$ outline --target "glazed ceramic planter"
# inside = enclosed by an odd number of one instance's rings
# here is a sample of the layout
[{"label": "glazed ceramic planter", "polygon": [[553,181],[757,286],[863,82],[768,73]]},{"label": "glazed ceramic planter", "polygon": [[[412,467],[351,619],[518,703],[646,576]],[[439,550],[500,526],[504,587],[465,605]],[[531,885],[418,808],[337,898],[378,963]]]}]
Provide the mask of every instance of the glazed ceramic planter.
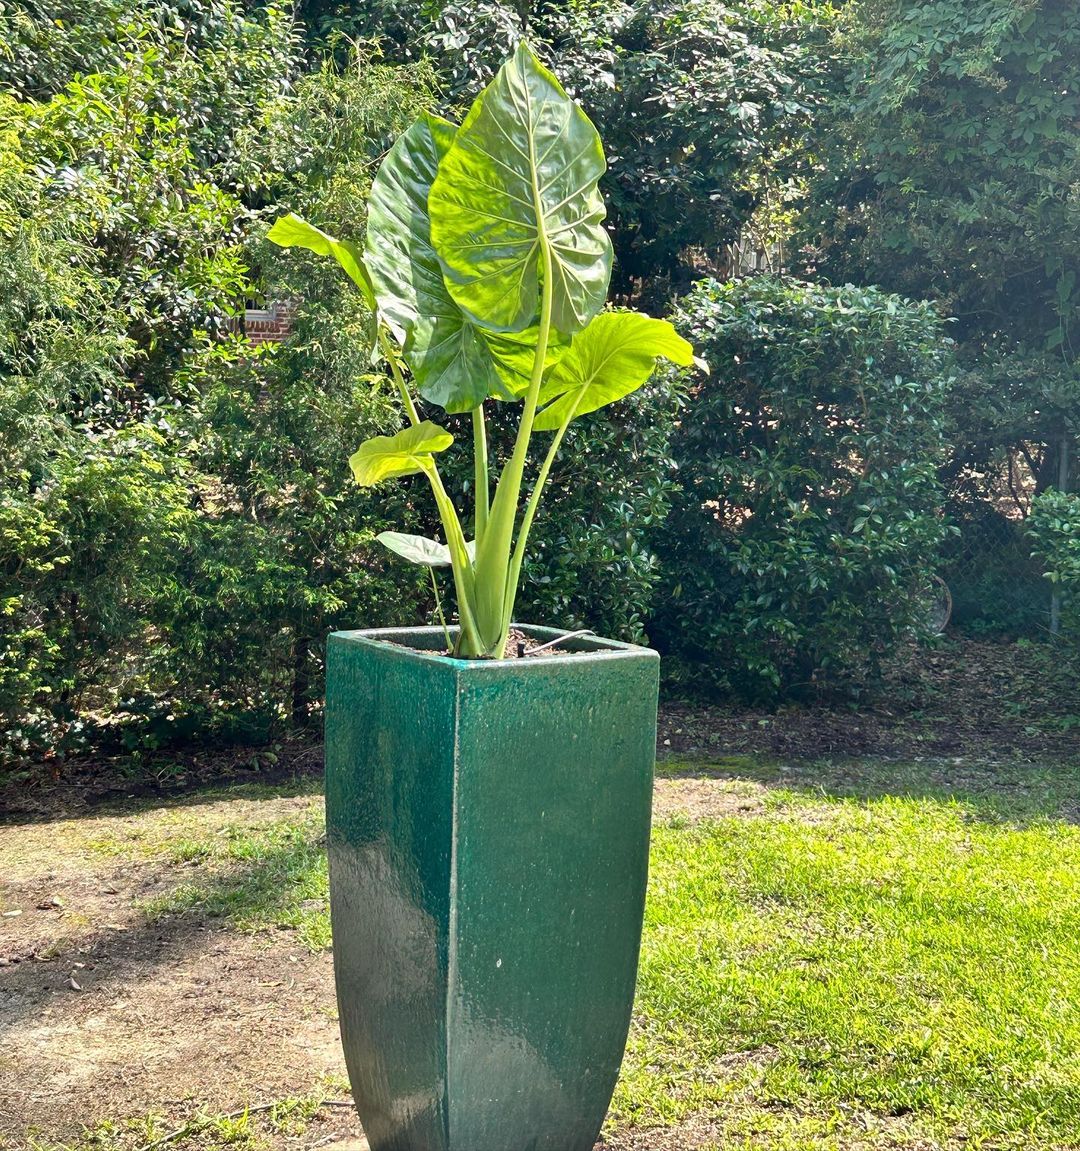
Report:
[{"label": "glazed ceramic planter", "polygon": [[[335,971],[342,1038],[354,1097],[372,1151],[588,1151],[593,1147],[619,1072],[633,1000],[647,874],[659,659],[651,650],[589,637],[567,641],[573,656],[545,655],[505,661],[465,661],[395,646],[437,649],[444,641],[439,629],[336,633],[328,644],[326,734],[327,829]],[[544,641],[561,634],[544,628],[522,628]]]}]

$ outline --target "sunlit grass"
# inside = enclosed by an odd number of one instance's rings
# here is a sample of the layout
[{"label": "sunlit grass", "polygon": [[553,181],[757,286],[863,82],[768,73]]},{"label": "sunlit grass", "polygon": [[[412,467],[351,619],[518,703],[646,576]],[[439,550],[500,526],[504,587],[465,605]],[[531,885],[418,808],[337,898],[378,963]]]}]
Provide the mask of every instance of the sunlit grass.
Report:
[{"label": "sunlit grass", "polygon": [[179,866],[194,864],[197,877],[183,881],[161,895],[140,904],[141,910],[151,918],[197,911],[203,915],[226,918],[242,931],[251,932],[282,928],[296,930],[299,940],[312,952],[330,947],[327,865],[323,841],[323,816],[320,804],[310,804],[293,816],[262,825],[244,826],[229,824],[194,836],[185,834],[161,845],[171,862]]},{"label": "sunlit grass", "polygon": [[933,798],[815,799],[793,792],[774,794],[768,815],[656,830],[635,1027],[614,1109],[615,1121],[662,1125],[702,1113],[717,1117],[726,1147],[745,1137],[753,1147],[828,1147],[856,1127],[867,1147],[920,1138],[976,1146],[1056,1147],[1080,1144],[1080,828],[1023,808],[1023,819],[1011,824],[1000,809],[988,821],[981,806]]},{"label": "sunlit grass", "polygon": [[[721,791],[748,787],[762,803],[703,823],[678,815],[656,827],[635,1022],[608,1130],[692,1123],[697,1146],[758,1151],[883,1151],[887,1148],[1066,1148],[1080,1146],[1080,827],[1073,822],[1079,790],[1075,768],[1022,771],[978,765],[855,763],[786,766],[742,761],[717,764],[668,763],[664,775],[721,775]],[[163,822],[139,816],[140,836],[116,850],[167,864],[178,882],[142,907],[150,916],[212,914],[244,931],[291,930],[313,951],[330,946],[321,800],[312,794],[260,816],[256,803],[171,811]]]}]

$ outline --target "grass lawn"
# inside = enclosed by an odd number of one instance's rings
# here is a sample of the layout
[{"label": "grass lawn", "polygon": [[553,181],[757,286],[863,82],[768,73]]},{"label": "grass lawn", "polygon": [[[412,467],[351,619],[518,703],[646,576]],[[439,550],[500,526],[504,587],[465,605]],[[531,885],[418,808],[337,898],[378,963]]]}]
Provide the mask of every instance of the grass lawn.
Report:
[{"label": "grass lawn", "polygon": [[[748,1149],[766,1151],[1080,1147],[1080,775],[1075,770],[849,763],[786,769],[748,760],[719,766],[671,763],[662,768],[638,1000],[624,1070],[605,1132],[614,1147]],[[165,862],[175,881],[137,905],[140,914],[158,922],[211,913],[247,933],[286,929],[314,953],[328,944],[320,798],[314,793],[272,821],[200,820],[198,807],[156,811],[126,822],[121,833],[81,832],[88,859]],[[255,1123],[227,1141],[206,1124],[190,1137],[201,1146],[258,1142],[265,1130]],[[246,811],[261,793],[248,787]]]},{"label": "grass lawn", "polygon": [[760,815],[682,826],[678,815],[656,830],[639,995],[639,1019],[616,1100],[615,1119],[645,1124],[715,1114],[722,1146],[797,1148],[868,1146],[962,1144],[969,1147],[1080,1147],[1080,827],[1054,818],[1057,795],[1052,788],[967,802],[938,795],[826,798],[787,788],[772,790]]}]

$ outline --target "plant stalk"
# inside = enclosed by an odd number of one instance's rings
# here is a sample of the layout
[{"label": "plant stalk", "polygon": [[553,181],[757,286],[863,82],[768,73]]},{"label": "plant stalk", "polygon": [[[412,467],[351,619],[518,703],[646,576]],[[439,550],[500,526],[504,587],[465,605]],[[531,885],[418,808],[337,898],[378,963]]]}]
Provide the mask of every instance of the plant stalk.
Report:
[{"label": "plant stalk", "polygon": [[453,503],[446,491],[434,462],[430,461],[425,471],[433,490],[451,555],[451,566],[458,598],[460,623],[461,627],[455,653],[470,658],[480,654],[480,638],[474,617],[472,606],[475,594],[475,573],[466,548],[464,535]]},{"label": "plant stalk", "polygon": [[477,592],[476,615],[485,648],[484,654],[502,658],[509,629],[506,599],[507,587],[517,510],[550,336],[553,290],[551,282],[552,264],[546,237],[542,237],[541,247],[543,270],[541,313],[532,375],[512,455],[502,471],[490,512],[483,546],[478,545],[476,578]]},{"label": "plant stalk", "polygon": [[403,404],[411,424],[416,427],[421,421],[415,405],[409,393],[401,371],[397,356],[386,337],[385,332],[380,324],[377,337],[380,348],[390,365],[392,377],[398,389]]},{"label": "plant stalk", "polygon": [[473,410],[474,456],[475,507],[475,533],[478,547],[486,530],[489,512],[489,472],[487,438],[483,401]]},{"label": "plant stalk", "polygon": [[575,401],[549,447],[524,513],[507,577],[505,600],[504,626],[508,632],[512,617],[520,573],[529,534],[549,473],[570,424],[574,418],[587,389],[586,383],[578,391]]},{"label": "plant stalk", "polygon": [[[452,559],[452,569],[459,605],[460,629],[457,649],[469,655],[480,654],[480,642],[471,606],[474,593],[474,571],[465,546],[465,539],[455,507],[444,487],[435,462],[432,458],[424,471],[432,488]],[[411,424],[417,426],[421,421],[404,379],[397,356],[381,326],[378,332],[379,346],[390,364],[391,372]],[[442,619],[441,604],[438,611]],[[443,618],[444,632],[447,626]],[[486,466],[486,447],[485,443],[485,470]]]},{"label": "plant stalk", "polygon": [[476,615],[486,655],[503,658],[509,627],[507,604],[507,586],[518,504],[552,327],[553,294],[551,249],[545,226],[542,193],[539,185],[535,140],[530,136],[530,159],[533,206],[537,223],[537,237],[541,266],[541,308],[532,372],[512,455],[502,471],[491,508],[484,540],[477,550],[476,581],[477,592]]},{"label": "plant stalk", "polygon": [[444,634],[447,650],[451,650],[453,646],[449,631],[443,610],[435,576],[434,568],[428,567],[429,573],[433,590],[436,612]]}]

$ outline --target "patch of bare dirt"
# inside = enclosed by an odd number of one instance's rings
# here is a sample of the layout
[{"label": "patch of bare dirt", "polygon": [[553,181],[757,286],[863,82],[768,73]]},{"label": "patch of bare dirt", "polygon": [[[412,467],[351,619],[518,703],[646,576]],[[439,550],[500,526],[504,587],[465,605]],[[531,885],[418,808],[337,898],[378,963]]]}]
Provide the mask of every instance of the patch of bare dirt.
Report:
[{"label": "patch of bare dirt", "polygon": [[91,934],[48,961],[28,959],[5,970],[0,978],[0,1015],[5,1021],[5,1053],[2,1058],[6,1103],[0,1127],[13,1137],[35,1127],[55,1138],[97,1119],[173,1110],[194,1099],[211,1112],[314,1091],[327,1076],[344,1074],[335,1021],[328,1010],[333,1001],[330,956],[310,955],[287,940],[268,942],[178,919],[163,927]]},{"label": "patch of bare dirt", "polygon": [[[24,1147],[34,1130],[50,1140],[70,1139],[98,1120],[158,1112],[183,1122],[195,1108],[215,1113],[272,1100],[335,1089],[345,1079],[335,1014],[330,953],[313,955],[288,931],[249,937],[195,913],[152,921],[137,906],[184,881],[186,867],[155,855],[154,823],[256,824],[291,816],[312,798],[285,796],[261,801],[235,800],[116,816],[11,826],[3,831],[5,869],[0,892],[0,1056],[0,1146]],[[320,1112],[316,1125],[323,1139],[359,1133],[351,1109]]]},{"label": "patch of bare dirt", "polygon": [[209,787],[243,784],[275,784],[306,779],[320,780],[323,772],[322,740],[303,732],[267,746],[237,746],[209,747],[201,745],[164,749],[144,754],[137,760],[130,754],[76,756],[32,764],[0,774],[0,825],[61,817],[93,817],[114,810],[128,810],[134,802],[157,803],[183,797]]},{"label": "patch of bare dirt", "polygon": [[653,818],[659,822],[679,817],[691,822],[737,816],[751,816],[764,814],[767,789],[764,785],[746,780],[726,778],[702,772],[686,777],[657,779],[654,787]]}]

